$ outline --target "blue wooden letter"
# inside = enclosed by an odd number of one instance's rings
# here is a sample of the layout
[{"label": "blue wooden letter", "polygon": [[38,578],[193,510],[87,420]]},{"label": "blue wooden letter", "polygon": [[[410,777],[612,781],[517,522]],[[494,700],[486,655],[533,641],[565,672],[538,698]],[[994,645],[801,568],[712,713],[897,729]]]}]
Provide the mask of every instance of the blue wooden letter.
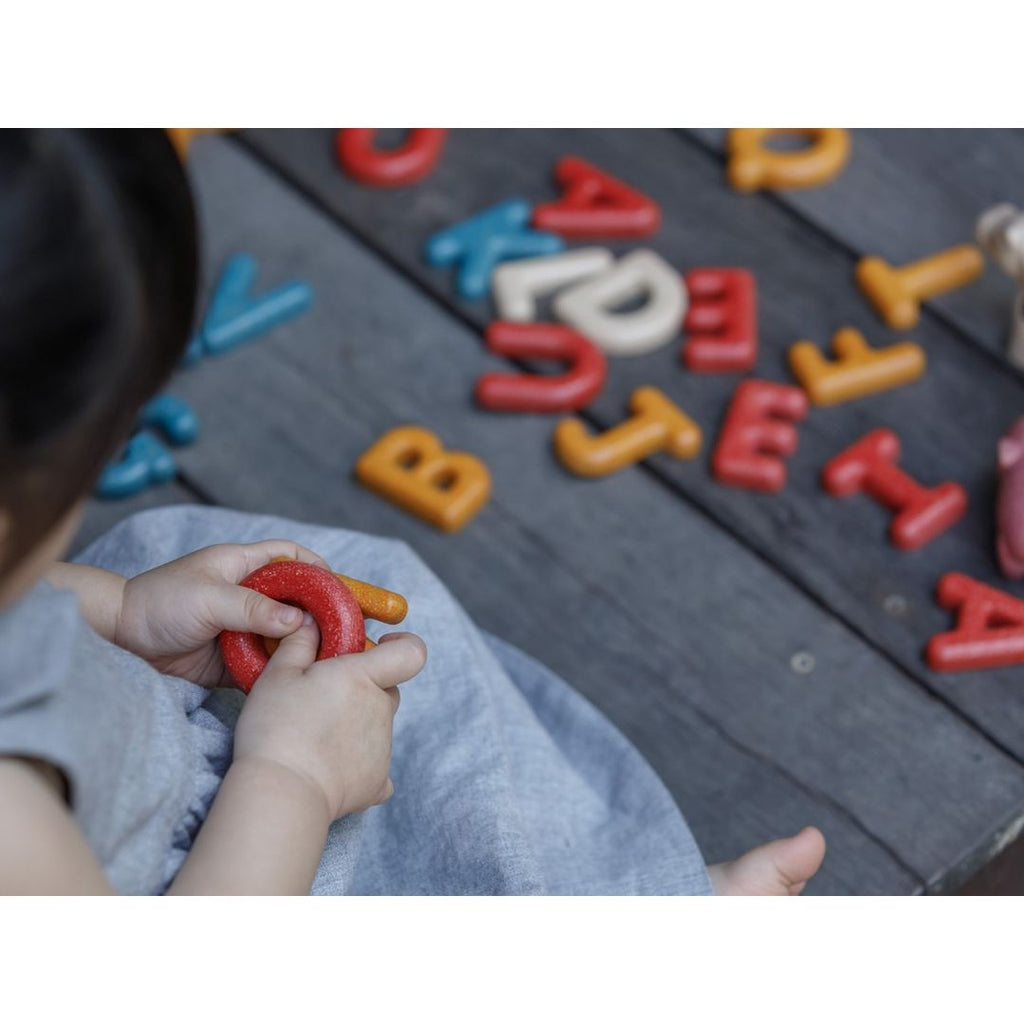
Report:
[{"label": "blue wooden letter", "polygon": [[566,246],[560,236],[528,229],[532,211],[531,204],[524,200],[510,199],[485,210],[434,235],[428,240],[425,253],[427,262],[433,266],[446,266],[456,263],[460,265],[457,281],[458,292],[466,300],[482,299],[488,292],[493,269],[498,263],[509,259],[548,255],[562,250]]},{"label": "blue wooden letter", "polygon": [[[202,329],[203,348],[207,354],[219,354],[304,312],[312,304],[313,292],[309,284],[299,280],[286,283],[258,297],[252,297],[251,290],[257,277],[257,263],[251,255],[242,253],[231,257],[225,267],[210,303]],[[185,361],[193,350],[191,346]]]}]

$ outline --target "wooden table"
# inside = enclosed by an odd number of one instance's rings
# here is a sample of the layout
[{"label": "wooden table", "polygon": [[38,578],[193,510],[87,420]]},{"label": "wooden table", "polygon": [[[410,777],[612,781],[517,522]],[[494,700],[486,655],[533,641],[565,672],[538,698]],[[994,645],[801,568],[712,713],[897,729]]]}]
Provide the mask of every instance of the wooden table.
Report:
[{"label": "wooden table", "polygon": [[[928,304],[917,328],[900,336],[882,326],[853,284],[853,262],[867,252],[899,263],[972,238],[976,215],[992,202],[1024,200],[1024,134],[1008,131],[856,131],[850,165],[834,183],[806,193],[736,195],[725,186],[720,131],[453,131],[437,172],[419,186],[393,191],[369,189],[348,179],[333,159],[333,131],[287,130],[197,140],[188,159],[202,211],[207,289],[228,255],[244,249],[259,258],[262,287],[300,276],[316,289],[312,312],[235,351],[180,373],[171,386],[202,418],[203,438],[180,454],[180,480],[126,501],[91,505],[79,545],[131,510],[180,500],[218,504],[403,537],[431,564],[481,624],[548,663],[606,713],[639,747],[671,789],[710,861],[730,857],[754,844],[814,822],[828,835],[829,854],[809,893],[949,892],[1017,836],[1024,818],[1024,674],[1014,669],[943,676],[926,669],[922,646],[951,621],[931,598],[939,575],[954,569],[1021,593],[998,575],[993,555],[994,458],[997,438],[1024,408],[1022,377],[1001,355],[1013,285],[998,272]],[[596,429],[620,421],[633,388],[654,383],[700,423],[707,439],[701,458],[682,463],[663,456],[599,481],[574,478],[551,455],[551,417],[484,413],[470,399],[477,376],[503,365],[481,345],[480,332],[493,316],[489,302],[460,302],[448,271],[427,268],[420,253],[430,233],[506,197],[553,199],[552,166],[572,152],[633,183],[661,203],[665,225],[649,244],[680,270],[699,265],[746,265],[759,281],[761,346],[756,375],[788,382],[785,349],[798,338],[826,343],[839,326],[855,326],[877,345],[911,336],[928,350],[929,370],[917,385],[809,415],[782,494],[767,496],[722,486],[709,476],[707,459],[736,377],[691,375],[680,368],[677,343],[642,358],[612,360],[609,385],[585,416]],[[351,479],[355,459],[381,433],[400,422],[418,422],[487,460],[495,480],[493,500],[461,534],[445,537],[364,490]],[[875,425],[893,427],[904,441],[903,466],[924,483],[959,480],[972,496],[967,519],[921,551],[901,554],[887,542],[888,513],[864,496],[836,501],[818,487],[823,462]]]}]

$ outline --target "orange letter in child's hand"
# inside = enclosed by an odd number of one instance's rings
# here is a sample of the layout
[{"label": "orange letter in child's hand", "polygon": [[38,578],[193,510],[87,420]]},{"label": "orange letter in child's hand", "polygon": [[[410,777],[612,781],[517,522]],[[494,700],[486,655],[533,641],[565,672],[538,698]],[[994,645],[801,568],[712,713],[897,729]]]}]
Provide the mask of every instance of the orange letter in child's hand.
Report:
[{"label": "orange letter in child's hand", "polygon": [[481,460],[467,453],[446,451],[433,433],[419,426],[399,426],[386,433],[360,457],[355,468],[356,477],[363,485],[443,531],[452,532],[459,529],[480,510],[490,496],[491,484],[489,471]]},{"label": "orange letter in child's hand", "polygon": [[574,418],[561,421],[556,428],[554,439],[556,453],[566,467],[580,476],[604,476],[639,461],[658,451],[664,451],[678,459],[690,459],[698,454],[702,441],[701,429],[659,390],[652,387],[642,387],[633,392],[630,401],[631,418],[596,436],[592,436],[582,421]]},{"label": "orange letter in child's hand", "polygon": [[[850,155],[850,138],[845,129],[835,128],[737,128],[730,131],[728,142],[729,159],[727,173],[730,184],[738,191],[749,192],[762,188],[777,189],[797,189],[823,184],[835,177],[844,167]],[[797,135],[809,138],[809,146],[793,153],[769,149],[764,144],[775,135]]]},{"label": "orange letter in child's hand", "polygon": [[789,350],[789,360],[792,371],[814,404],[821,406],[837,404],[910,383],[920,377],[925,370],[926,360],[923,348],[912,342],[902,342],[881,350],[872,349],[859,331],[853,328],[843,328],[833,336],[832,346],[836,359],[828,360],[811,341],[796,342]]},{"label": "orange letter in child's hand", "polygon": [[390,624],[399,624],[405,617],[408,610],[407,601],[402,595],[340,573],[333,574],[345,584],[355,597],[365,618]]},{"label": "orange letter in child's hand", "polygon": [[[408,603],[403,595],[336,572],[333,574],[351,591],[357,602],[364,617],[388,624],[397,624],[404,620],[408,611]],[[292,561],[288,556],[275,556],[271,562]]]}]

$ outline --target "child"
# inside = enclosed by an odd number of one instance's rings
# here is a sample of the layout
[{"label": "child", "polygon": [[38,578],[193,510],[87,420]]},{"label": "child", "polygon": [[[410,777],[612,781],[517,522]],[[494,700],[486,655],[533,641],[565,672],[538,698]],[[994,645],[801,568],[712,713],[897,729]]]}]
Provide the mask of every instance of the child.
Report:
[{"label": "child", "polygon": [[[158,389],[179,361],[189,333],[196,288],[196,227],[186,179],[168,139],[159,131],[8,131],[0,133],[0,723],[0,891],[44,893],[620,893],[799,892],[821,863],[824,841],[813,828],[708,871],[682,818],[662,785],[628,742],[569,687],[529,657],[482,633],[405,544],[217,509],[188,507],[145,513],[125,521],[89,549],[78,566],[59,563],[97,474],[127,433],[141,404]],[[432,655],[417,636],[396,632],[368,651],[316,663],[318,633],[307,615],[236,585],[251,570],[281,555],[333,567],[405,593]],[[215,638],[225,629],[253,631],[282,641],[247,699],[228,687]],[[398,720],[399,685],[417,676]]]}]

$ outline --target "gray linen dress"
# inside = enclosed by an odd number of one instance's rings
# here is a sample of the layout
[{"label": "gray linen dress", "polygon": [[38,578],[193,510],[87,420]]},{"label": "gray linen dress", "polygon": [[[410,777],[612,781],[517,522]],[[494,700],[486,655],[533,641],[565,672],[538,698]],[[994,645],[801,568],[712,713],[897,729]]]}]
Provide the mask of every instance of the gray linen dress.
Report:
[{"label": "gray linen dress", "polygon": [[[593,707],[540,663],[477,628],[440,581],[403,542],[220,509],[180,506],[141,513],[122,522],[83,553],[79,561],[132,576],[208,544],[289,538],[319,553],[340,571],[403,592],[411,606],[405,627],[423,636],[431,653],[424,672],[404,687],[402,706],[396,719],[392,773],[397,792],[388,803],[334,823],[313,887],[317,894],[708,894],[710,881],[693,837],[668,792],[634,747]],[[147,663],[98,637],[82,619],[74,596],[42,583],[0,616],[0,754],[34,755],[58,766],[69,779],[74,816],[117,891],[160,894],[171,884],[216,795],[231,758],[233,724],[244,698],[232,690],[211,691],[153,670]]]}]

